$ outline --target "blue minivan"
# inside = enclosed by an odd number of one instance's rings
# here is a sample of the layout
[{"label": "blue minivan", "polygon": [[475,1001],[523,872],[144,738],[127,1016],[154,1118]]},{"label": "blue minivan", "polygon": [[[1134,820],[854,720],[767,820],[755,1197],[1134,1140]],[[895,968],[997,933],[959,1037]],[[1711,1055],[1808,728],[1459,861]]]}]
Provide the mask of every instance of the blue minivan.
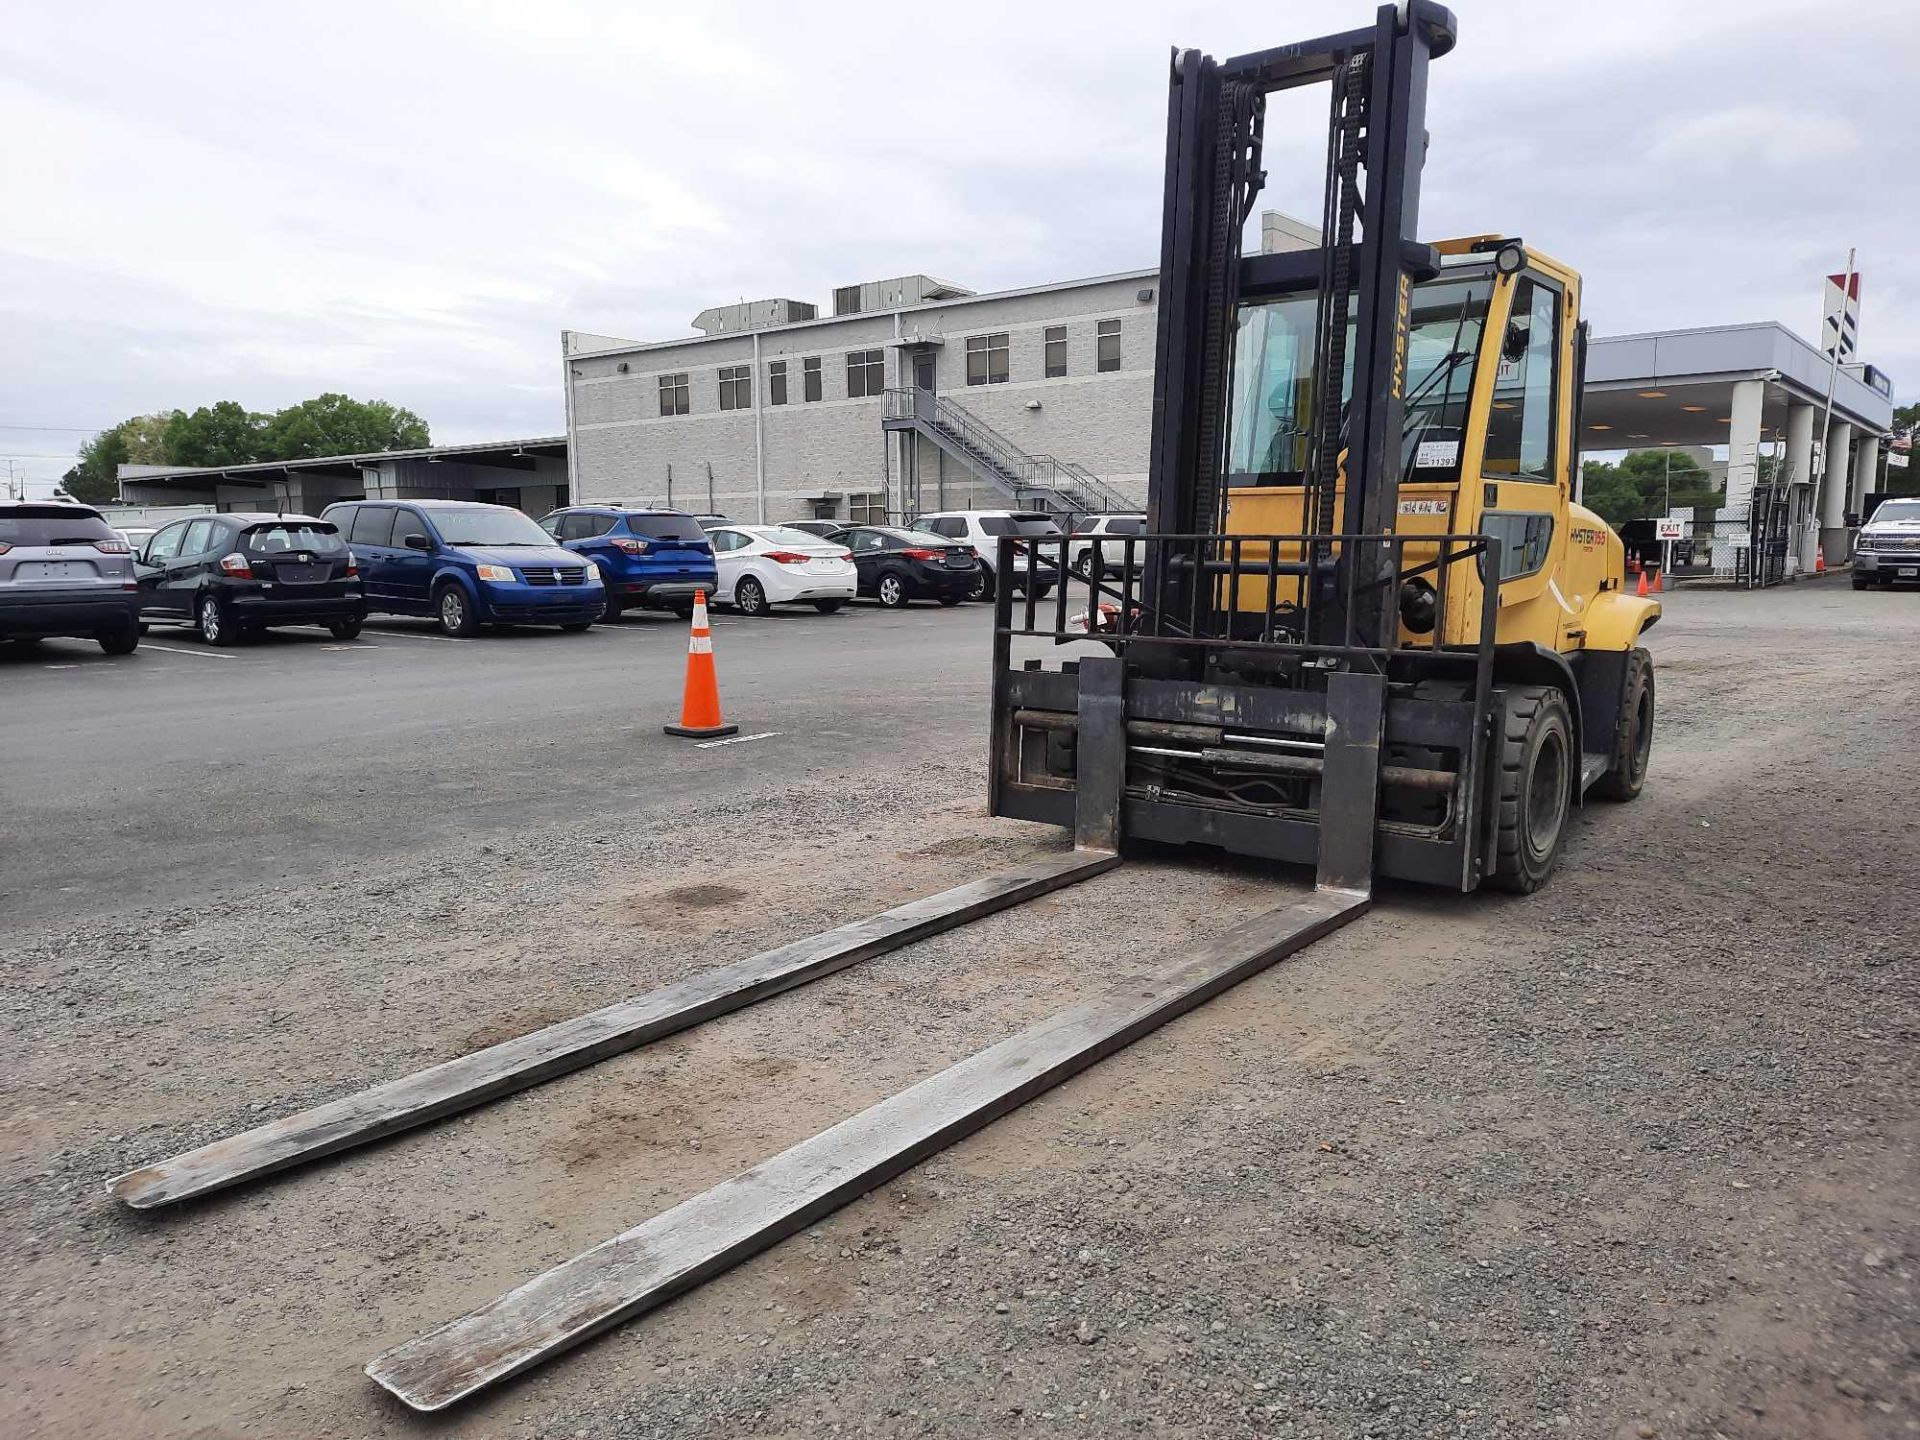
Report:
[{"label": "blue minivan", "polygon": [[684,617],[691,615],[697,590],[712,596],[719,580],[711,543],[697,516],[676,510],[636,507],[611,502],[565,507],[542,518],[540,526],[570,550],[588,559],[598,568],[607,587],[606,621],[616,620],[623,609],[669,609]]},{"label": "blue minivan", "polygon": [[569,632],[585,631],[598,619],[606,605],[606,590],[594,567],[558,545],[526,514],[510,507],[467,501],[361,501],[330,505],[321,516],[345,535],[359,569],[368,612],[434,617],[449,636],[468,637],[482,625],[554,624]]}]

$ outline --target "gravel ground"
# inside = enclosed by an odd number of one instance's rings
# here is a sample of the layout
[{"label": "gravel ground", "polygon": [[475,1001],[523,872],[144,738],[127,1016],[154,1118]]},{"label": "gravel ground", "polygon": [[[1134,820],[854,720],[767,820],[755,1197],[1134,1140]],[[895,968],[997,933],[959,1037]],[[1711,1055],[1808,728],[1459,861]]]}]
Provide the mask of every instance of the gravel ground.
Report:
[{"label": "gravel ground", "polygon": [[105,1198],[104,1181],[134,1164],[1054,847],[1054,834],[981,814],[980,752],[901,738],[897,764],[935,801],[915,811],[891,774],[850,782],[780,766],[706,804],[636,802],[630,816],[535,826],[513,844],[443,840],[323,876],[61,924],[0,924],[5,966],[0,1432],[14,1437],[942,1435],[1896,1437],[1920,1433],[1914,970],[1920,861],[1906,817],[1920,725],[1920,601],[1823,583],[1757,596],[1681,592],[1653,637],[1663,708],[1649,791],[1636,805],[1587,810],[1553,886],[1526,900],[1389,890],[1371,915],[695,1293],[450,1416],[425,1421],[382,1399],[359,1373],[367,1359],[1176,946],[1299,893],[1299,877],[1166,853],[476,1113],[177,1213],[135,1216]]}]

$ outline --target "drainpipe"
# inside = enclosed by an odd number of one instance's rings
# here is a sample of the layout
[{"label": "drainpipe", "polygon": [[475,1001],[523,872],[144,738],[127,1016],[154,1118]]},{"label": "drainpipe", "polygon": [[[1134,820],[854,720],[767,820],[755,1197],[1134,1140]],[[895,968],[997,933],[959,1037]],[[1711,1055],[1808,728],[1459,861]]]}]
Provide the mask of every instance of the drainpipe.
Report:
[{"label": "drainpipe", "polygon": [[756,331],[753,336],[752,376],[750,385],[753,407],[758,523],[767,524],[766,479],[764,456],[764,438],[762,382],[762,336]]},{"label": "drainpipe", "polygon": [[572,505],[578,502],[576,458],[577,448],[575,429],[575,391],[571,381],[574,377],[571,362],[570,332],[563,330],[561,339],[567,444],[566,493],[563,504]]}]

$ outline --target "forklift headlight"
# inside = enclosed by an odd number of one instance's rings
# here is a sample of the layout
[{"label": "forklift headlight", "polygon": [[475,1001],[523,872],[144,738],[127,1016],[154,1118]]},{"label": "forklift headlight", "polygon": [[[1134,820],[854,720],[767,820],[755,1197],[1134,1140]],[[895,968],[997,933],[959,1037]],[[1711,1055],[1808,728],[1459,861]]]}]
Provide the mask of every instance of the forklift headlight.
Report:
[{"label": "forklift headlight", "polygon": [[1496,270],[1501,274],[1508,275],[1517,273],[1524,267],[1525,257],[1523,247],[1516,243],[1509,243],[1504,245],[1496,252],[1495,259]]},{"label": "forklift headlight", "polygon": [[1416,634],[1428,634],[1434,629],[1437,612],[1437,596],[1433,587],[1423,579],[1413,579],[1403,582],[1399,597],[1399,612],[1402,623],[1409,632]]}]

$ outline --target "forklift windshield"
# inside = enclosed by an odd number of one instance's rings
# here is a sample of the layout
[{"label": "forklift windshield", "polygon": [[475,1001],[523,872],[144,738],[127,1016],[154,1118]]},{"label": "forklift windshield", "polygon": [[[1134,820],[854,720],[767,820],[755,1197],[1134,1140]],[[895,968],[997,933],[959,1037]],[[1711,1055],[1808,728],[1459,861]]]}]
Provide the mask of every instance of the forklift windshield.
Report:
[{"label": "forklift windshield", "polygon": [[[1315,296],[1310,292],[1241,306],[1236,333],[1229,471],[1239,485],[1298,485],[1308,465],[1307,442],[1313,413]],[[1475,365],[1491,289],[1490,277],[1483,275],[1432,280],[1415,288],[1409,339],[1401,470],[1403,480],[1446,482],[1456,479]],[[1342,388],[1343,417],[1352,382],[1353,329],[1349,328]]]}]

